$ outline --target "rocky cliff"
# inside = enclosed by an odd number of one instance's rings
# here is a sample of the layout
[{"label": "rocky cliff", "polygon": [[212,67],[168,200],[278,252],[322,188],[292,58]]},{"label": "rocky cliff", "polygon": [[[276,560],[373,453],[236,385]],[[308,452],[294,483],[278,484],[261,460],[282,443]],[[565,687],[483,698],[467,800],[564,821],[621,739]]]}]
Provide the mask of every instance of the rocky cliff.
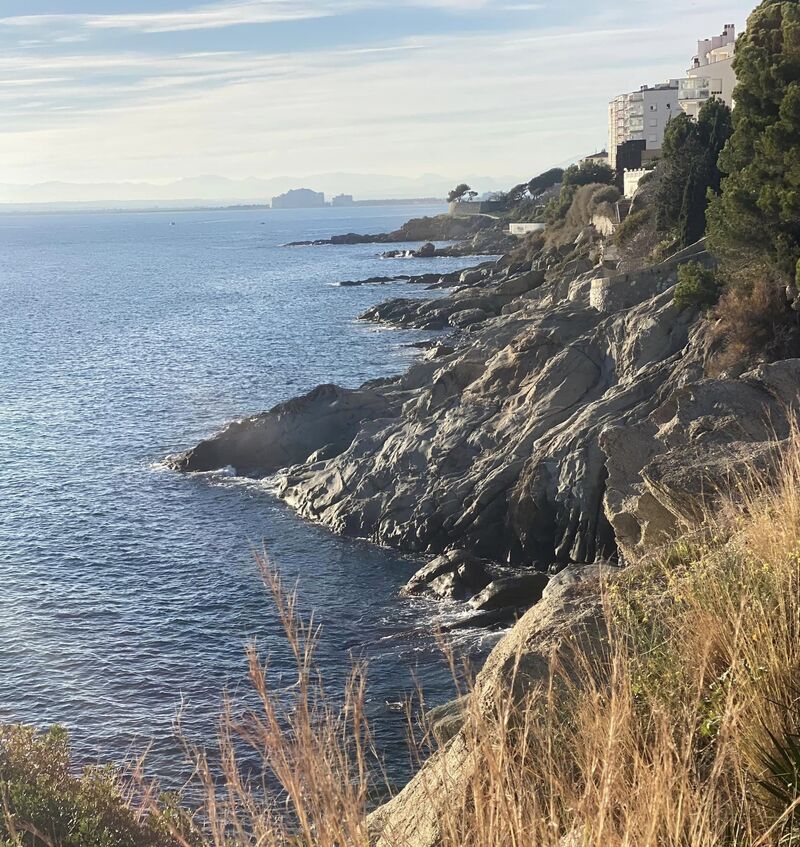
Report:
[{"label": "rocky cliff", "polygon": [[543,251],[531,266],[513,269],[499,263],[462,276],[463,284],[440,300],[396,300],[370,311],[364,318],[414,326],[460,330],[436,344],[403,375],[350,390],[329,385],[247,420],[239,421],[171,462],[182,471],[203,471],[228,466],[253,476],[278,474],[280,496],[303,516],[341,532],[410,551],[437,553],[456,546],[492,559],[546,569],[554,564],[594,562],[634,548],[644,540],[666,537],[691,508],[689,497],[708,496],[707,467],[744,448],[761,450],[771,431],[784,432],[788,424],[783,408],[795,400],[792,363],[764,368],[738,379],[704,380],[705,334],[696,312],[675,307],[671,289],[681,262],[704,257],[700,247],[653,268],[617,277],[588,262],[589,251]]}]

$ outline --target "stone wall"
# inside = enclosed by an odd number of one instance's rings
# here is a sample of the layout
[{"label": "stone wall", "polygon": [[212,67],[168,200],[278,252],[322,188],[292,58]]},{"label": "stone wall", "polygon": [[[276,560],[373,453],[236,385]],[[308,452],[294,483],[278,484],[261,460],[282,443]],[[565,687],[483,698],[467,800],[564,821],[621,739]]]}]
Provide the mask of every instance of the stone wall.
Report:
[{"label": "stone wall", "polygon": [[589,301],[591,307],[602,313],[612,313],[628,308],[650,297],[654,297],[676,284],[678,267],[689,261],[697,261],[709,267],[713,266],[714,260],[706,250],[706,242],[703,240],[677,253],[661,264],[635,272],[598,277],[591,282]]},{"label": "stone wall", "polygon": [[453,202],[449,204],[449,214],[458,217],[464,217],[501,212],[506,210],[507,204],[503,201],[475,201],[473,202],[465,201]]}]

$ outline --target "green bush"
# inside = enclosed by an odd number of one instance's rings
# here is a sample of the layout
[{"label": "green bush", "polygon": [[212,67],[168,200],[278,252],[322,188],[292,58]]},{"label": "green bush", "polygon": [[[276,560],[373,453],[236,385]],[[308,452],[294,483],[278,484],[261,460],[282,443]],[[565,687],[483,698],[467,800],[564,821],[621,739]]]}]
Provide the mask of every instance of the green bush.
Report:
[{"label": "green bush", "polygon": [[713,271],[696,262],[690,262],[679,267],[678,272],[678,282],[675,288],[674,300],[678,307],[698,306],[702,309],[709,309],[717,303],[720,295],[720,290]]},{"label": "green bush", "polygon": [[544,216],[546,222],[551,225],[559,221],[564,220],[571,206],[579,186],[573,185],[563,185],[560,194],[549,201],[545,209]]},{"label": "green bush", "polygon": [[614,204],[620,200],[621,196],[619,190],[614,186],[609,185],[598,189],[592,196],[592,207],[595,209],[605,203]]},{"label": "green bush", "polygon": [[0,726],[0,800],[5,808],[0,811],[0,844],[4,847],[37,847],[48,844],[58,847],[167,847],[177,843],[169,834],[166,818],[153,819],[135,807],[119,770],[113,766],[85,768],[79,776],[72,771],[68,735],[63,728],[56,727],[44,732],[22,726]]},{"label": "green bush", "polygon": [[642,228],[650,218],[650,208],[645,208],[627,216],[614,233],[614,243],[618,246],[623,246],[629,242]]}]

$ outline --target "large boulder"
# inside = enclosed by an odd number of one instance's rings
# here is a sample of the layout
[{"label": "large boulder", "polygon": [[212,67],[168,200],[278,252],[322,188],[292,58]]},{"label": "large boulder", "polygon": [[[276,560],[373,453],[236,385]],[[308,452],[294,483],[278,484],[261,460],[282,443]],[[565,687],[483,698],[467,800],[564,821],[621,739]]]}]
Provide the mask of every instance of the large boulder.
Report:
[{"label": "large boulder", "polygon": [[760,366],[737,379],[703,379],[675,390],[644,420],[610,426],[601,433],[600,445],[605,455],[608,474],[605,508],[622,551],[632,557],[645,548],[670,542],[681,525],[694,524],[713,508],[720,496],[729,496],[754,474],[768,480],[783,452],[783,445],[795,424],[800,396],[800,360],[794,359]]},{"label": "large boulder", "polygon": [[481,611],[490,611],[506,608],[513,608],[517,609],[531,606],[540,600],[549,581],[548,575],[539,571],[501,578],[493,581],[470,601],[471,608]]},{"label": "large boulder", "polygon": [[448,319],[449,324],[457,328],[464,328],[483,321],[490,317],[486,312],[479,308],[473,308],[471,309],[465,309],[451,314]]},{"label": "large boulder", "polygon": [[386,394],[366,386],[361,389],[349,390],[333,385],[322,385],[307,394],[274,407],[271,411],[229,424],[221,433],[200,443],[189,451],[168,457],[167,462],[174,469],[186,472],[209,471],[232,465],[239,473],[266,474],[311,459],[312,467],[324,457],[330,459],[344,451],[359,431],[364,422],[396,414]]},{"label": "large boulder", "polygon": [[438,599],[463,600],[473,596],[487,586],[492,578],[492,567],[490,563],[462,549],[454,549],[436,557],[413,575],[400,592],[408,596],[426,596]]}]

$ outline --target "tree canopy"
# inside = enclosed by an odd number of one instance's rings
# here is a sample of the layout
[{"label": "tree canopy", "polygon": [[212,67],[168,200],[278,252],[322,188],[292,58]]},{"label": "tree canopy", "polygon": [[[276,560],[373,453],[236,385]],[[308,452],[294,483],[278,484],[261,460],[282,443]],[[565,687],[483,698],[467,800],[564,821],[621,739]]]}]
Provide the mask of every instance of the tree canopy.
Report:
[{"label": "tree canopy", "polygon": [[578,165],[572,165],[563,172],[562,182],[563,186],[580,186],[592,184],[613,184],[615,179],[614,170],[607,164],[587,160]]},{"label": "tree canopy", "polygon": [[800,257],[800,3],[796,0],[764,0],[749,17],[746,33],[739,39],[734,64],[738,82],[734,95],[733,132],[720,158],[720,168],[724,176],[721,195],[713,201],[709,210],[709,235],[712,248],[729,269],[755,262],[765,263],[783,279],[798,278],[798,261]]},{"label": "tree canopy", "polygon": [[719,192],[721,177],[718,165],[719,155],[731,133],[731,109],[720,101],[712,98],[703,105],[696,122],[682,113],[671,119],[666,128],[662,152],[661,176],[656,193],[656,225],[659,230],[673,236],[680,247],[688,246],[704,236],[706,229],[706,212],[709,201],[709,192],[715,195]]},{"label": "tree canopy", "polygon": [[469,185],[465,183],[461,183],[448,193],[448,202],[457,202],[463,200],[463,198],[469,194],[474,194],[474,193]]},{"label": "tree canopy", "polygon": [[561,182],[564,176],[564,170],[560,168],[552,168],[533,178],[527,183],[527,190],[534,197],[555,185]]}]

